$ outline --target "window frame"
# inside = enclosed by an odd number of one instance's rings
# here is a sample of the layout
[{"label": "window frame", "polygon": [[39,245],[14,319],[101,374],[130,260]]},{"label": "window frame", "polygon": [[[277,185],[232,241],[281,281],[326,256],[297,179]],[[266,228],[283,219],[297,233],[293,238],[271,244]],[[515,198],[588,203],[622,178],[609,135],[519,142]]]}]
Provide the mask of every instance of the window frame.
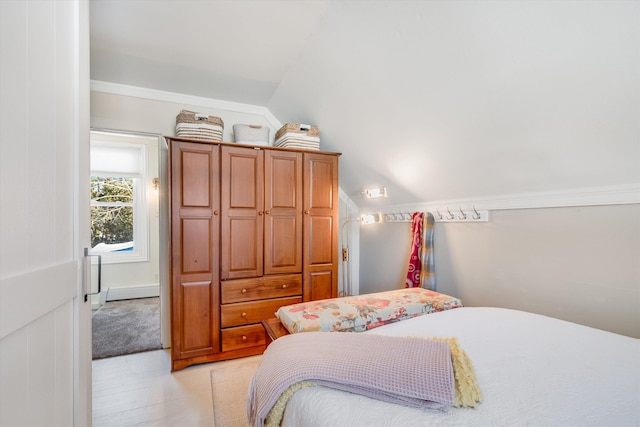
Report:
[{"label": "window frame", "polygon": [[[115,134],[114,141],[107,141],[109,134],[91,132],[90,147],[105,147],[119,149],[138,150],[139,160],[139,173],[116,172],[105,170],[98,170],[90,169],[90,177],[113,178],[132,178],[134,190],[133,211],[133,238],[134,246],[132,251],[112,252],[102,252],[91,249],[90,254],[101,255],[103,264],[138,262],[149,262],[149,221],[147,205],[147,164],[148,160],[147,145],[143,143],[135,142],[135,137],[124,134]],[[119,142],[124,138],[130,138],[131,142]],[[91,206],[95,206],[94,200],[90,199]],[[94,138],[96,134],[100,135],[100,139]]]}]

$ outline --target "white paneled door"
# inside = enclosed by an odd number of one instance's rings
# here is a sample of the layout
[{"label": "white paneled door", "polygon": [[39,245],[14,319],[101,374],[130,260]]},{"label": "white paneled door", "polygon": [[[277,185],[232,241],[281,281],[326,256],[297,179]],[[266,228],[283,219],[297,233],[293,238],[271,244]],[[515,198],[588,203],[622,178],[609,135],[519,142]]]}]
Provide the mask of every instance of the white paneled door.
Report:
[{"label": "white paneled door", "polygon": [[90,303],[85,303],[82,287],[83,247],[88,245],[88,153],[89,145],[88,0],[0,0],[0,426],[85,426],[91,424],[91,323]]}]

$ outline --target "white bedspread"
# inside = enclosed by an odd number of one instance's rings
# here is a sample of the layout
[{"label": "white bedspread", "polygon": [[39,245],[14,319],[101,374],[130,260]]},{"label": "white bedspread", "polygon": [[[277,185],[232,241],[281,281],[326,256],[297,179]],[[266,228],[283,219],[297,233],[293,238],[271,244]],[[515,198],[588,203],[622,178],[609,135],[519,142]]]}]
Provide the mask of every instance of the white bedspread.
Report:
[{"label": "white bedspread", "polygon": [[302,389],[296,393],[287,405],[282,425],[287,427],[388,426],[628,426],[640,426],[640,340],[534,314],[506,309],[465,307],[418,317],[365,332],[395,336],[456,337],[473,362],[484,400],[476,409],[454,407],[446,412],[409,408],[319,386]]}]

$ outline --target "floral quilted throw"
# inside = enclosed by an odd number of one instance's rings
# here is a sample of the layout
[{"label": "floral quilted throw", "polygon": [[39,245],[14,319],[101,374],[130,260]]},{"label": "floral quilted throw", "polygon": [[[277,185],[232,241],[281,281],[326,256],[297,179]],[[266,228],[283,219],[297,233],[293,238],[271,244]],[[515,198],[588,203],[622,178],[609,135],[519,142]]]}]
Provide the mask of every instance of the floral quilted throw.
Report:
[{"label": "floral quilted throw", "polygon": [[383,292],[306,302],[282,307],[275,314],[290,333],[323,331],[324,332],[361,332],[394,322],[430,313],[462,307],[462,303],[458,298],[421,288],[408,288]]}]

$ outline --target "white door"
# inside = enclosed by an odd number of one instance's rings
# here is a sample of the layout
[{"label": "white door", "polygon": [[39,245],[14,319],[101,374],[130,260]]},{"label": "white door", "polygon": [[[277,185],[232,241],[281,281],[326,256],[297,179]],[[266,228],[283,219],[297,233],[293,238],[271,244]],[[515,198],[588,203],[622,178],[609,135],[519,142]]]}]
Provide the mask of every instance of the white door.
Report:
[{"label": "white door", "polygon": [[88,0],[0,0],[0,426],[83,426],[91,424],[91,386],[90,303],[85,303],[81,282],[83,266],[83,247],[88,245],[88,139],[89,135]]}]

